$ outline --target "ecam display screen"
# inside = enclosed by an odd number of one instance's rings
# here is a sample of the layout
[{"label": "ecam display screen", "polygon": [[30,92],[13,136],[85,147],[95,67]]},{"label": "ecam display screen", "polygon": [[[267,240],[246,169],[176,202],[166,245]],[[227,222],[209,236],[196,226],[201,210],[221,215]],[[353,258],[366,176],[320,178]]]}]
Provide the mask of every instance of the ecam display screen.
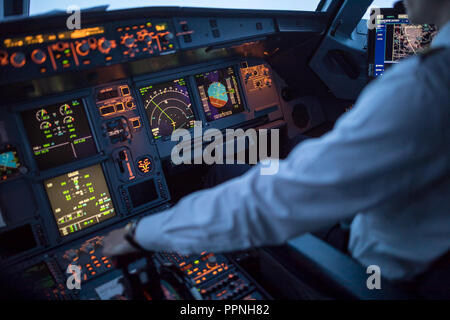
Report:
[{"label": "ecam display screen", "polygon": [[207,121],[212,121],[243,112],[245,110],[244,106],[238,85],[235,73],[232,67],[222,69],[195,75],[195,79],[202,104]]},{"label": "ecam display screen", "polygon": [[62,237],[82,230],[93,225],[100,223],[115,216],[115,211],[101,165],[98,164],[93,166],[68,173],[45,181],[45,187],[59,231]]},{"label": "ecam display screen", "polygon": [[45,170],[91,156],[97,153],[97,150],[87,118],[83,103],[81,99],[75,99],[70,101],[38,108],[22,112],[22,117],[25,128],[35,159],[40,170]]}]

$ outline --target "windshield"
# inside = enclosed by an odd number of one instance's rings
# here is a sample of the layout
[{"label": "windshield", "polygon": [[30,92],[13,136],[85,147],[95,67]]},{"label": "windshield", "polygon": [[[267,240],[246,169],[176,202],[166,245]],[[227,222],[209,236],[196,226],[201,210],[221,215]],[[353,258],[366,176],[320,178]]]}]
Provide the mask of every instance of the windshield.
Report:
[{"label": "windshield", "polygon": [[277,10],[306,11],[315,11],[320,1],[321,0],[285,0],[281,1],[267,0],[187,0],[57,0],[30,0],[30,15],[36,15],[45,13],[56,10],[61,10],[65,11],[70,5],[76,5],[83,9],[99,6],[109,5],[108,10],[114,10],[140,7],[157,6],[200,7],[213,8],[244,9]]}]

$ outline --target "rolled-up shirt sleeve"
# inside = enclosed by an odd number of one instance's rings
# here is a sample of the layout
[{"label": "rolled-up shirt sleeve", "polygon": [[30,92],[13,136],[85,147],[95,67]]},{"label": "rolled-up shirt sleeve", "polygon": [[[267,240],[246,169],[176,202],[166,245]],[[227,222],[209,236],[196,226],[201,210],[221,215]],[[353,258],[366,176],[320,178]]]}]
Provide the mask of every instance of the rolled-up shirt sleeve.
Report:
[{"label": "rolled-up shirt sleeve", "polygon": [[365,89],[353,110],[341,117],[333,130],[320,138],[307,140],[296,147],[287,159],[279,161],[279,172],[273,175],[261,175],[260,166],[256,166],[242,176],[210,189],[191,194],[166,211],[141,219],[136,232],[136,239],[145,248],[157,251],[177,251],[184,254],[199,253],[203,251],[224,252],[244,249],[255,246],[280,244],[293,237],[324,228],[364,210],[377,206],[390,199],[425,185],[437,178],[447,164],[447,159],[439,155],[443,144],[443,132],[439,108],[432,108],[437,92],[431,87],[417,85],[418,77],[405,77],[399,72],[393,72],[382,81],[376,81]]}]

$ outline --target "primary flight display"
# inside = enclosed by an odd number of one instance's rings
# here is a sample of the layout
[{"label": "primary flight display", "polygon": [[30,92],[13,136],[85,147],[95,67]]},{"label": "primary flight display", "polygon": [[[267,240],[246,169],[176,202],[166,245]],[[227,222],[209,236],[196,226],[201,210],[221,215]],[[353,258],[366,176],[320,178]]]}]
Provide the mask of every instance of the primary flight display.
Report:
[{"label": "primary flight display", "polygon": [[229,67],[222,69],[195,75],[195,79],[202,104],[207,121],[212,121],[243,112],[245,109],[239,89],[236,76],[233,67]]}]

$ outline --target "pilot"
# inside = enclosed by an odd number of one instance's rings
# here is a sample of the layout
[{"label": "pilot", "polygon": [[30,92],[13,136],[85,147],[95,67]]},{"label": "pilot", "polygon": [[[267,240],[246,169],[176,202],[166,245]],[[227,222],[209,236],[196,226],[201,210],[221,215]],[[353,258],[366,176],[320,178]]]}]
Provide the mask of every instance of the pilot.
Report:
[{"label": "pilot", "polygon": [[313,232],[327,228],[345,219],[352,218],[347,252],[363,265],[379,265],[383,277],[393,280],[409,281],[424,272],[450,250],[450,4],[450,0],[405,0],[405,6],[412,22],[417,24],[435,23],[440,29],[428,52],[399,63],[365,88],[353,109],[338,120],[333,130],[320,138],[307,140],[299,144],[285,160],[280,160],[278,173],[274,175],[261,175],[257,165],[243,175],[212,188],[194,193],[184,198],[171,208],[161,213],[146,217],[121,229],[112,232],[106,237],[104,251],[109,257],[144,249],[154,251],[175,251],[185,254],[205,252],[229,252],[259,246],[281,244],[306,232]]}]

